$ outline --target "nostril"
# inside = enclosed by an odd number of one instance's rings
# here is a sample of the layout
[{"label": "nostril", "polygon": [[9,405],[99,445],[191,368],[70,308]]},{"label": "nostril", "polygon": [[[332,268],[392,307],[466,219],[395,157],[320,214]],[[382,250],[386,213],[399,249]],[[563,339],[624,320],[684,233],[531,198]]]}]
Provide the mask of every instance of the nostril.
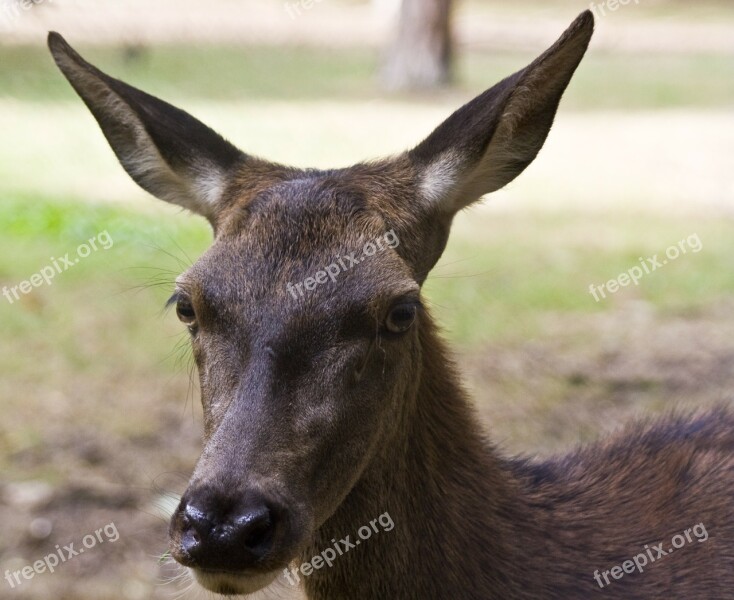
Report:
[{"label": "nostril", "polygon": [[206,550],[205,546],[208,544],[216,526],[215,520],[213,516],[206,513],[192,504],[185,504],[181,513],[181,548],[193,559],[200,553]]},{"label": "nostril", "polygon": [[181,537],[181,548],[190,558],[194,558],[201,547],[201,539],[198,533],[194,530],[186,530]]},{"label": "nostril", "polygon": [[211,519],[201,510],[195,506],[190,504],[187,504],[184,511],[184,524],[192,527],[200,534],[206,535],[211,529],[213,525],[213,519]]},{"label": "nostril", "polygon": [[242,543],[249,549],[254,549],[270,541],[274,529],[274,525],[271,513],[264,505],[255,511],[246,514],[238,518],[235,523],[236,529],[239,533],[239,537]]},{"label": "nostril", "polygon": [[207,523],[211,524],[211,521],[204,512],[192,504],[187,504],[184,510],[184,519],[189,522],[195,527],[205,526]]}]

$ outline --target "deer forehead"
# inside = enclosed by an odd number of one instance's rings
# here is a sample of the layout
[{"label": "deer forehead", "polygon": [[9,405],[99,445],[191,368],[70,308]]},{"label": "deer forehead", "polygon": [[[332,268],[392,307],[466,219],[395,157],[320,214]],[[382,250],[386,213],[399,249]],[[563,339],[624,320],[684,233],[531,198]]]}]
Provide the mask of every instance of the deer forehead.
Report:
[{"label": "deer forehead", "polygon": [[361,310],[379,312],[390,299],[416,291],[418,287],[407,264],[399,253],[400,239],[379,212],[370,206],[366,195],[358,189],[337,185],[323,178],[284,182],[248,198],[242,198],[221,227],[214,243],[192,268],[178,278],[177,285],[200,303],[222,312],[242,316],[271,313],[271,318],[285,320],[297,315],[314,315],[330,313],[332,317]]},{"label": "deer forehead", "polygon": [[328,174],[316,173],[308,176],[299,176],[257,190],[254,194],[248,190],[234,187],[230,203],[232,207],[224,217],[219,237],[244,237],[254,249],[261,247],[268,248],[278,245],[298,251],[316,250],[321,247],[340,247],[364,235],[373,235],[385,229],[385,222],[379,211],[372,207],[368,199],[369,191],[349,183],[348,178],[336,178]]}]

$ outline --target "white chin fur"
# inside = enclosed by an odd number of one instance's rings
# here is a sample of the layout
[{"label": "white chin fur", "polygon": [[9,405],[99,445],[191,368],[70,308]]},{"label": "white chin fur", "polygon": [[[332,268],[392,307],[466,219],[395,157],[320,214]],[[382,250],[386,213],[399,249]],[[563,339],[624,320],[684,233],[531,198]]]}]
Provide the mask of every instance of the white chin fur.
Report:
[{"label": "white chin fur", "polygon": [[247,595],[254,594],[262,590],[274,582],[279,573],[278,571],[269,573],[245,576],[223,573],[209,573],[201,571],[195,569],[191,569],[197,582],[205,589],[219,594],[230,595]]}]

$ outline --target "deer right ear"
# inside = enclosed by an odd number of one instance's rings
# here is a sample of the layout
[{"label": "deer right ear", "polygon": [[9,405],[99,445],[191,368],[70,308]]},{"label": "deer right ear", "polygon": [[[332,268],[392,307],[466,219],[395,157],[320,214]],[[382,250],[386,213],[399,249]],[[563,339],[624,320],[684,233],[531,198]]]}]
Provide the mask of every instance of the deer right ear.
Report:
[{"label": "deer right ear", "polygon": [[591,11],[585,11],[572,24],[555,44],[527,67],[494,86],[455,112],[424,141],[407,154],[417,170],[420,199],[430,208],[451,215],[486,194],[504,186],[520,174],[533,160],[541,148],[551,127],[560,99],[586,50],[593,32],[594,20]]},{"label": "deer right ear", "polygon": [[130,176],[143,188],[164,201],[179,205],[204,216],[215,226],[218,213],[221,209],[222,195],[230,174],[236,166],[248,157],[208,127],[185,112],[173,106],[105,74],[86,62],[58,33],[50,32],[48,38],[48,44],[57,65],[93,114],[121,164]]}]

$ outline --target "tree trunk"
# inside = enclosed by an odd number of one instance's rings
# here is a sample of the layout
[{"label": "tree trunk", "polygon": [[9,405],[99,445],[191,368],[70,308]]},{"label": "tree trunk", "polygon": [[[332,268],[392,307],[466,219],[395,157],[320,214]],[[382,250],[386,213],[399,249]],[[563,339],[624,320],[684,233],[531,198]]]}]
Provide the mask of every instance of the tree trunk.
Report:
[{"label": "tree trunk", "polygon": [[452,0],[403,0],[396,35],[390,46],[382,72],[382,81],[387,88],[393,90],[404,90],[427,89],[443,86],[450,82],[453,51],[450,21]]}]

